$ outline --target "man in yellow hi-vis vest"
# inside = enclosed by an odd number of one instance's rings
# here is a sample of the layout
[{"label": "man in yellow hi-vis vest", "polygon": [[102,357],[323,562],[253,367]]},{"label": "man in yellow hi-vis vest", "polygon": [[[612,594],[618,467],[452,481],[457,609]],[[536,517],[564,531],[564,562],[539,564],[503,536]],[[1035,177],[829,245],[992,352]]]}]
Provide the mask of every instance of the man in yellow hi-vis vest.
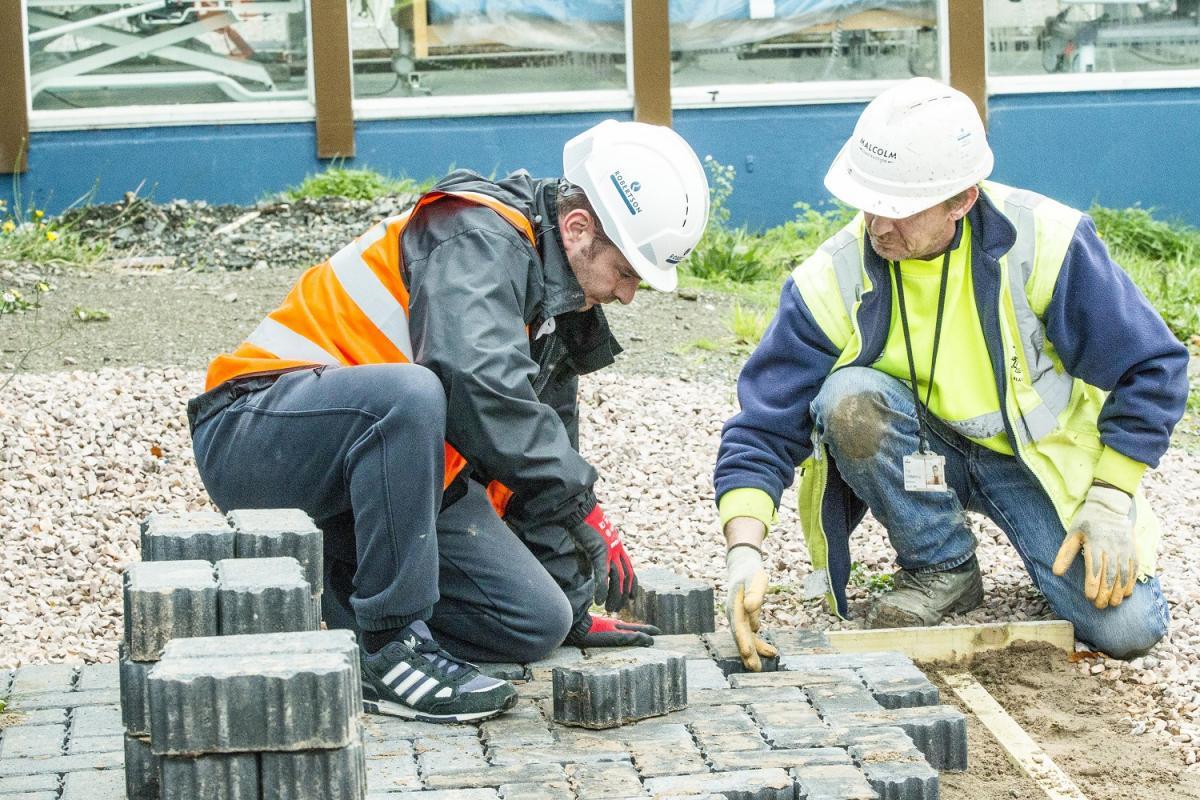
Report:
[{"label": "man in yellow hi-vis vest", "polygon": [[1167,632],[1168,608],[1153,570],[1159,527],[1139,488],[1143,470],[1158,463],[1187,401],[1186,351],[1124,272],[1111,260],[1089,217],[1041,195],[985,180],[994,164],[981,119],[969,97],[929,79],[913,79],[886,91],[868,105],[824,180],[832,194],[862,212],[795,270],[784,286],[778,313],[739,377],[740,411],[724,427],[714,478],[726,544],[728,606],[743,659],[753,670],[772,648],[755,635],[768,578],[760,549],[783,492],[801,467],[799,513],[814,568],[812,586],[839,616],[847,613],[845,588],[851,566],[849,538],[868,508],[886,529],[900,565],[893,588],[870,606],[865,624],[876,627],[935,625],[947,614],[969,611],[983,603],[981,571],[964,511],[983,512],[1005,531],[1054,612],[1074,623],[1077,638],[1115,656],[1126,657],[1149,649]]},{"label": "man in yellow hi-vis vest", "polygon": [[609,365],[620,350],[599,306],[632,300],[641,280],[666,292],[675,289],[676,269],[704,232],[708,210],[707,177],[692,148],[669,128],[608,120],[571,139],[564,149],[564,179],[535,180],[522,170],[496,182],[466,171],[452,172],[406,213],[383,221],[300,278],[284,301],[234,350],[211,361],[205,393],[188,405],[196,460],[205,487],[220,509],[301,507],[318,522],[326,540],[325,620],[361,632],[364,701],[371,710],[430,721],[482,720],[515,704],[513,686],[483,675],[467,661],[533,661],[565,641],[587,647],[651,643],[656,630],[590,614],[593,601],[615,612],[631,598],[637,581],[622,539],[592,494],[597,472],[577,453],[577,376]]}]

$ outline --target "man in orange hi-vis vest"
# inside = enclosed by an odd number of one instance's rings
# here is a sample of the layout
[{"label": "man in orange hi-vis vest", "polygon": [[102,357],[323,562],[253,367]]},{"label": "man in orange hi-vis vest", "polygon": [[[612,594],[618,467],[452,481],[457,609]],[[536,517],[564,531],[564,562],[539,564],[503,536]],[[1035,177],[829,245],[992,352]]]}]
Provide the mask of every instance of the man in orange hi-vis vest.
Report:
[{"label": "man in orange hi-vis vest", "polygon": [[300,278],[285,299],[237,348],[211,361],[204,393],[188,404],[198,470],[213,501],[222,509],[299,507],[312,516],[325,533],[325,621],[360,632],[364,700],[369,710],[424,720],[455,722],[488,718],[516,704],[513,686],[481,674],[469,661],[533,662],[563,642],[588,647],[650,643],[657,630],[591,614],[593,601],[615,613],[636,589],[635,572],[617,529],[609,522],[592,492],[598,474],[577,452],[577,377],[611,364],[621,349],[610,332],[600,304],[631,301],[641,281],[666,292],[675,289],[677,266],[698,242],[708,217],[708,185],[703,168],[688,143],[668,128],[608,120],[571,139],[564,148],[564,178],[537,181],[521,170],[495,182],[461,169],[445,177],[409,211],[383,221]]}]

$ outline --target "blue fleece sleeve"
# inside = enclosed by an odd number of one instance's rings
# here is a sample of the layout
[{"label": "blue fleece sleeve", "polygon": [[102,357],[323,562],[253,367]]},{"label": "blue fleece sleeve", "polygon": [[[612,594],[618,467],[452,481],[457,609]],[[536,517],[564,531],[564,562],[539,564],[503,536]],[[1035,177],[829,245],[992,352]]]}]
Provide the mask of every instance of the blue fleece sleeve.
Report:
[{"label": "blue fleece sleeve", "polygon": [[1090,217],[1084,216],[1077,227],[1045,313],[1046,330],[1068,373],[1110,393],[1097,421],[1103,444],[1134,460],[1155,467],[1168,446],[1171,432],[1184,413],[1187,396],[1187,352],[1132,280],[1111,258]]},{"label": "blue fleece sleeve", "polygon": [[810,405],[839,355],[839,351],[816,324],[793,281],[790,277],[784,285],[777,313],[765,332],[762,340],[743,367],[738,380],[738,398],[741,411],[727,421],[723,429],[714,476],[717,503],[726,491],[741,488],[757,488],[767,492],[777,509],[782,493],[793,481],[796,467],[810,454],[812,424]]}]

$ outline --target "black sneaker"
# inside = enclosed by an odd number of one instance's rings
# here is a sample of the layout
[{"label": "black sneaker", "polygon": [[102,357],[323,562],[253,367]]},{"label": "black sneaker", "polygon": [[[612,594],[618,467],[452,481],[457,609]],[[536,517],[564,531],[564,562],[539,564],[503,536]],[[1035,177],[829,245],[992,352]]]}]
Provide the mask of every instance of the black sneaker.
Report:
[{"label": "black sneaker", "polygon": [[499,714],[516,705],[517,691],[507,682],[482,675],[477,668],[441,650],[424,622],[418,621],[408,626],[402,635],[372,654],[362,650],[362,676],[364,707],[365,711],[430,722],[462,722],[482,720]]}]

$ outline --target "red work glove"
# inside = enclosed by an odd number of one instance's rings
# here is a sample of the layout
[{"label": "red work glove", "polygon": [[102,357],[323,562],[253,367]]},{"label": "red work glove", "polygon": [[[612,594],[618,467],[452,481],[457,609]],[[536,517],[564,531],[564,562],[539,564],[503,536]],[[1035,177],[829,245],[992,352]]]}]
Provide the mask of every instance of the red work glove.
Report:
[{"label": "red work glove", "polygon": [[653,646],[652,636],[660,635],[661,631],[653,626],[627,622],[605,617],[597,617],[587,613],[566,638],[565,644],[578,647]]},{"label": "red work glove", "polygon": [[585,518],[571,529],[571,535],[590,561],[595,582],[594,602],[598,605],[602,603],[608,612],[618,611],[633,598],[638,584],[631,561],[623,545],[619,531],[607,518],[598,503]]}]

